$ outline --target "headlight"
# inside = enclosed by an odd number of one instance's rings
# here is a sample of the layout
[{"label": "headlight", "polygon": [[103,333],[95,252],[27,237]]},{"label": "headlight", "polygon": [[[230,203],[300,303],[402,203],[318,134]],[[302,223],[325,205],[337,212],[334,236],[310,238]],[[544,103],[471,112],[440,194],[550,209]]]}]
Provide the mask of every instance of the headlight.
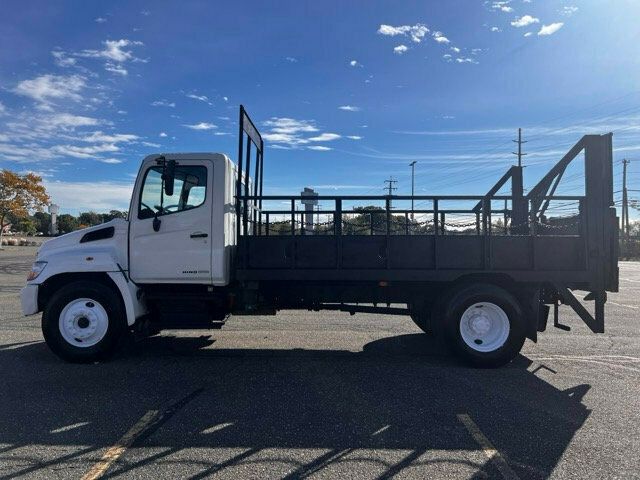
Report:
[{"label": "headlight", "polygon": [[27,280],[28,281],[30,281],[36,279],[44,269],[46,267],[47,263],[46,261],[37,261],[32,264],[31,270],[28,275]]}]

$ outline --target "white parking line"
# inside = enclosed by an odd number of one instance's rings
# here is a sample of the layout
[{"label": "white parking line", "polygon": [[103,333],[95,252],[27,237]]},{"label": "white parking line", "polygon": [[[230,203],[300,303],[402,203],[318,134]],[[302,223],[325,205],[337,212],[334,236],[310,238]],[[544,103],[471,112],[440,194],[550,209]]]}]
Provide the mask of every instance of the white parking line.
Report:
[{"label": "white parking line", "polygon": [[477,425],[468,414],[457,414],[458,419],[466,428],[471,435],[481,448],[489,460],[493,461],[495,465],[504,478],[508,480],[519,480],[519,478],[500,453],[483,433]]},{"label": "white parking line", "polygon": [[375,436],[380,434],[384,432],[385,431],[390,428],[390,425],[385,425],[387,426],[384,426],[374,432],[373,432],[371,436]]},{"label": "white parking line", "polygon": [[595,359],[587,357],[580,357],[558,356],[552,356],[531,356],[530,359],[538,361],[558,361],[581,362],[589,363],[606,366],[608,367],[621,369],[634,372],[636,373],[640,373],[640,369],[635,368],[628,366],[624,364],[616,363],[612,360],[602,359]]},{"label": "white parking line", "polygon": [[639,309],[640,307],[617,303],[612,301],[608,301],[608,303],[613,305],[625,307],[633,309]]},{"label": "white parking line", "polygon": [[118,442],[107,450],[102,457],[82,478],[82,480],[96,480],[103,476],[110,467],[126,450],[156,419],[159,413],[159,410],[148,410],[142,418],[121,437]]}]

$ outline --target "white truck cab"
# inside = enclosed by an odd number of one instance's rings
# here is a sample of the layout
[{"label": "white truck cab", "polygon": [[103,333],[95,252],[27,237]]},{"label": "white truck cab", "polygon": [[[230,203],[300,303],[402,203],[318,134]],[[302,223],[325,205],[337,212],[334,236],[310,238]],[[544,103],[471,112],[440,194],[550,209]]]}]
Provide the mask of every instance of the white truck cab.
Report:
[{"label": "white truck cab", "polygon": [[[216,153],[150,154],[143,160],[134,187],[127,221],[120,219],[71,233],[46,241],[39,250],[26,286],[21,290],[21,301],[24,314],[29,315],[43,311],[43,331],[48,342],[59,355],[70,360],[95,359],[97,354],[110,349],[101,347],[110,332],[109,316],[118,316],[126,319],[116,330],[128,328],[149,312],[140,285],[151,284],[226,286],[230,283],[232,251],[236,243],[234,199],[237,169],[227,155]],[[167,168],[172,168],[173,189],[168,189],[162,180]],[[78,297],[78,289],[88,293]]]},{"label": "white truck cab", "polygon": [[[136,181],[129,212],[130,246],[128,263],[130,279],[137,283],[193,283],[217,285],[229,284],[231,251],[235,244],[235,214],[234,210],[235,166],[228,157],[222,154],[195,154],[149,155],[143,162]],[[167,195],[162,187],[164,162],[175,161],[173,195]]]}]

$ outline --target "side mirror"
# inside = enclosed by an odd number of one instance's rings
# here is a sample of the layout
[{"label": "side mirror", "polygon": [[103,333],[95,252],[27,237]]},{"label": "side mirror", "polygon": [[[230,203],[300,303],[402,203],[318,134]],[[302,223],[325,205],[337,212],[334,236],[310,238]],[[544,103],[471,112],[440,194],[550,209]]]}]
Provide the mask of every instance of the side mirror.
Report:
[{"label": "side mirror", "polygon": [[164,165],[162,177],[164,185],[164,193],[168,196],[172,196],[174,192],[175,168],[176,164],[175,160],[169,160],[164,163]]}]

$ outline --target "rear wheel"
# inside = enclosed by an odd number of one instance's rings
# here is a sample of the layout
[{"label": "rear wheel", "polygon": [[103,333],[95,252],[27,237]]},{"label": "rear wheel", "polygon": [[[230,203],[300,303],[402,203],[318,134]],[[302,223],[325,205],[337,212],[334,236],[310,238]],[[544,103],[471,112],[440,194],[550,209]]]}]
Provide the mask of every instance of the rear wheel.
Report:
[{"label": "rear wheel", "polygon": [[46,343],[56,355],[67,361],[79,363],[86,363],[105,359],[113,353],[122,334],[125,330],[126,323],[119,295],[110,288],[98,282],[86,281],[77,281],[64,286],[52,295],[45,308],[42,318],[42,329]]},{"label": "rear wheel", "polygon": [[431,325],[430,312],[426,310],[421,311],[412,311],[410,316],[415,325],[419,327],[423,332],[429,334],[433,334],[433,329],[432,331]]},{"label": "rear wheel", "polygon": [[446,310],[445,326],[450,343],[456,352],[471,365],[481,367],[496,367],[506,364],[515,358],[524,344],[525,337],[524,318],[517,300],[507,291],[497,286],[485,284],[477,284],[465,288],[453,295]]},{"label": "rear wheel", "polygon": [[425,333],[430,334],[434,333],[432,322],[432,305],[423,299],[416,299],[407,305],[410,311],[410,317],[417,327],[418,327]]}]

